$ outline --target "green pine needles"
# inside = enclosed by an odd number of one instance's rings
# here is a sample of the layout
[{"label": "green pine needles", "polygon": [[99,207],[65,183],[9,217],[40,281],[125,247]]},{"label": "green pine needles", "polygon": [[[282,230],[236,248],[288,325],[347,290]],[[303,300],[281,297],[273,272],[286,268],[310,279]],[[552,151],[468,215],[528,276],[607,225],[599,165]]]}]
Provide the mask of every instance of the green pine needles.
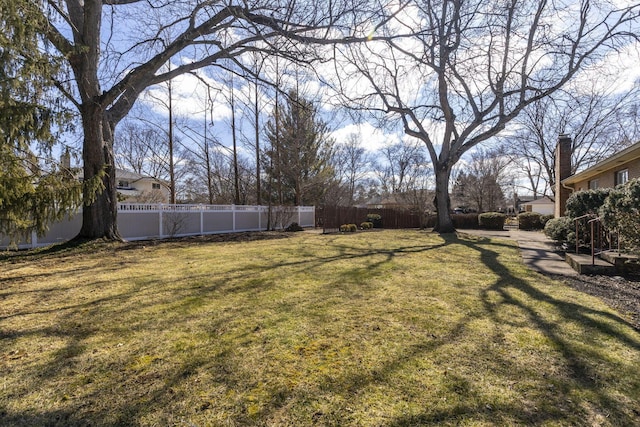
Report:
[{"label": "green pine needles", "polygon": [[4,30],[0,34],[0,236],[8,236],[13,243],[19,238],[27,238],[33,231],[42,236],[50,223],[61,219],[66,215],[75,211],[82,204],[82,186],[76,171],[52,161],[52,149],[60,143],[54,130],[63,129],[69,124],[70,115],[51,94],[53,79],[60,71],[59,65],[49,54],[44,52],[45,46],[40,37],[45,28],[37,14],[38,3],[30,0],[0,0],[0,24]]}]

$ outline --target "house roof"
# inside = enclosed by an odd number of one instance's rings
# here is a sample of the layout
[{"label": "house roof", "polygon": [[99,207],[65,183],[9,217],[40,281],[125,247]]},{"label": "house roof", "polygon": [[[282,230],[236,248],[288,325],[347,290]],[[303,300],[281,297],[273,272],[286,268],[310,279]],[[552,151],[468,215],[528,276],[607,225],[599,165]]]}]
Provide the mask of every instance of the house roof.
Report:
[{"label": "house roof", "polygon": [[142,175],[131,171],[120,169],[116,169],[116,179],[121,180],[128,180],[132,182],[143,180],[151,181],[159,183],[166,187],[170,186],[164,181],[148,176]]},{"label": "house roof", "polygon": [[116,169],[116,175],[117,179],[125,179],[135,181],[145,178],[146,177],[142,175],[131,171],[120,169]]},{"label": "house roof", "polygon": [[536,200],[535,196],[531,195],[517,195],[517,199],[518,203],[522,204],[532,202],[530,201]]},{"label": "house roof", "polygon": [[542,205],[546,204],[546,205],[550,204],[553,205],[556,203],[547,196],[545,196],[539,199],[525,202],[524,204],[529,205]]},{"label": "house roof", "polygon": [[598,163],[593,166],[586,169],[567,178],[561,181],[563,184],[568,185],[575,184],[581,181],[587,180],[601,173],[615,168],[620,165],[640,158],[640,142],[637,142],[629,147]]}]

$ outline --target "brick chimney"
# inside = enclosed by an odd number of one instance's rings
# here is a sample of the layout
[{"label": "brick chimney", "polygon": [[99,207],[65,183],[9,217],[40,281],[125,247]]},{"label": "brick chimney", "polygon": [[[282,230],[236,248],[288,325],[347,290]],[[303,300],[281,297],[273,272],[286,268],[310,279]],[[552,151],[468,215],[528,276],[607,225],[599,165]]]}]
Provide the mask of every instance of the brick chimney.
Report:
[{"label": "brick chimney", "polygon": [[70,170],[71,166],[71,156],[68,148],[67,147],[62,155],[61,154],[60,161],[60,165],[63,170]]},{"label": "brick chimney", "polygon": [[555,205],[554,216],[557,218],[563,216],[566,210],[566,202],[572,191],[562,186],[561,181],[571,176],[571,149],[572,141],[571,137],[565,134],[560,134],[556,148],[555,159]]}]

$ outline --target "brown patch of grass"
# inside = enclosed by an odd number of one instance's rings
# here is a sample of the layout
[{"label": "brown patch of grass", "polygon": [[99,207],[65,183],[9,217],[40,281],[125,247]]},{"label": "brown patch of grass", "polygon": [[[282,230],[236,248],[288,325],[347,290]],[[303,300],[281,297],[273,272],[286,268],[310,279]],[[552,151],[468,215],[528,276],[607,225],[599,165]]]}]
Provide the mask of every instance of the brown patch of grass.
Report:
[{"label": "brown patch of grass", "polygon": [[633,425],[639,423],[640,372],[640,334],[621,316],[596,299],[526,269],[512,243],[471,237],[442,236],[416,231],[385,231],[341,236],[300,233],[286,239],[243,242],[178,242],[126,245],[89,243],[75,248],[5,257],[0,266],[0,369],[3,373],[0,395],[0,424],[17,425],[422,425],[545,424],[568,425]]}]

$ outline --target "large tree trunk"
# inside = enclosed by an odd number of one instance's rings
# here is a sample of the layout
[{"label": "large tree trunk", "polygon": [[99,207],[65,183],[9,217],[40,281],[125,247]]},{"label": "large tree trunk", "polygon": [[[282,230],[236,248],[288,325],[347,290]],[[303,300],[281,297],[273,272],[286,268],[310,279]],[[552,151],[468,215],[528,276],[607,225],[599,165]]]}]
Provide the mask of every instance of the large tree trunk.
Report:
[{"label": "large tree trunk", "polygon": [[[90,239],[103,238],[115,240],[121,240],[117,227],[117,200],[116,183],[113,150],[114,124],[108,122],[102,109],[98,104],[89,103],[82,106],[82,118],[84,134],[83,154],[84,168],[84,180],[86,184],[84,191],[84,200],[92,202],[83,206],[83,223],[77,238],[84,239]],[[103,188],[96,193],[94,182],[100,175]]]},{"label": "large tree trunk", "polygon": [[436,184],[436,194],[434,202],[437,213],[437,223],[433,230],[442,233],[450,233],[455,232],[451,216],[451,204],[449,194],[449,183],[451,172],[451,167],[446,164],[436,164],[435,170]]}]

